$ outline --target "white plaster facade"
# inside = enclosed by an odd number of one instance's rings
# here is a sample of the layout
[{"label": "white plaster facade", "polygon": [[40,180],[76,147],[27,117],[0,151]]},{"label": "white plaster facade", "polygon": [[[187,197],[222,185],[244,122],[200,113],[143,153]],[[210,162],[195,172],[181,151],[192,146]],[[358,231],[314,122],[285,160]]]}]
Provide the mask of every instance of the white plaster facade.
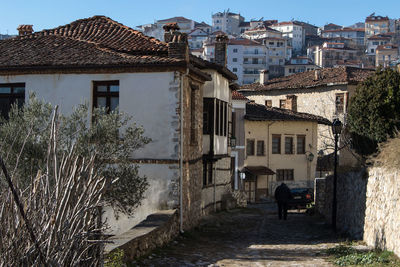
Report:
[{"label": "white plaster facade", "polygon": [[271,28],[276,30],[282,32],[282,37],[287,37],[291,42],[289,45],[292,47],[295,54],[301,53],[302,50],[305,44],[305,29],[299,24],[295,22],[283,22],[272,25]]},{"label": "white plaster facade", "polygon": [[[34,92],[38,98],[58,106],[61,113],[68,114],[79,104],[87,102],[91,108],[93,101],[93,81],[104,81],[119,80],[119,110],[133,116],[133,120],[144,128],[144,135],[150,137],[152,141],[133,155],[133,159],[141,159],[178,160],[178,140],[176,136],[176,131],[179,126],[179,119],[176,114],[176,110],[179,104],[179,97],[178,90],[180,83],[180,78],[173,72],[152,72],[146,73],[86,74],[53,74],[0,76],[0,83],[25,83],[26,99],[30,92]],[[105,216],[111,227],[110,231],[114,234],[122,233],[146,218],[146,216],[161,209],[176,207],[178,203],[178,194],[174,195],[177,189],[178,169],[178,164],[140,164],[140,175],[147,175],[150,187],[142,204],[135,212],[133,217],[128,217],[123,214],[119,214],[118,220],[112,216],[112,211],[106,207]]]}]

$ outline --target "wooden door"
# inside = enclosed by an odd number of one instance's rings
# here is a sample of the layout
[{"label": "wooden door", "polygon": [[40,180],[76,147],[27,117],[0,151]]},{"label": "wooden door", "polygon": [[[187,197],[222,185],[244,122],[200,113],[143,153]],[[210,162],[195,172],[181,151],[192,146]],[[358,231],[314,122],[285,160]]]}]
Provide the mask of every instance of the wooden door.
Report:
[{"label": "wooden door", "polygon": [[246,193],[248,198],[247,199],[248,202],[255,202],[256,198],[255,199],[256,193],[256,181],[252,180],[247,180],[249,181],[245,181],[245,193]]}]

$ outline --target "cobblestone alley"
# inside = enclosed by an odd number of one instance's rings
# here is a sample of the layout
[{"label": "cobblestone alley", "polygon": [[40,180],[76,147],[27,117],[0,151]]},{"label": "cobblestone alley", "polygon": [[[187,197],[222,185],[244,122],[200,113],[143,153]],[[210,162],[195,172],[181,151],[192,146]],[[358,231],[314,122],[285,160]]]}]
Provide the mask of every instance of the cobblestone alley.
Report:
[{"label": "cobblestone alley", "polygon": [[153,252],[152,254],[133,263],[134,266],[257,266],[334,266],[326,260],[325,249],[336,245],[337,241],[329,227],[325,223],[314,216],[309,216],[300,212],[289,213],[287,221],[278,220],[274,202],[250,206],[245,209],[240,209],[227,212],[223,212],[207,217],[198,228],[179,237],[168,246]]}]

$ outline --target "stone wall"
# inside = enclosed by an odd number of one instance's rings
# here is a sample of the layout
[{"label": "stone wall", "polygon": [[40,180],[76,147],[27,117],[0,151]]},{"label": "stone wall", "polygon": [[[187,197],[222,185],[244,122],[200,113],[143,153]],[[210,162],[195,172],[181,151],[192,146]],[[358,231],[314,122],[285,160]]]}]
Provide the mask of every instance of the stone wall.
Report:
[{"label": "stone wall", "polygon": [[[339,233],[348,234],[351,238],[362,239],[370,246],[377,248],[389,250],[394,252],[400,256],[400,211],[399,207],[400,203],[400,171],[386,169],[382,167],[372,167],[367,170],[363,170],[356,172],[351,172],[343,173],[338,175],[337,199],[337,228]],[[327,222],[331,223],[331,213],[333,194],[333,176],[315,179],[315,193],[316,207],[317,211],[325,217]]]},{"label": "stone wall", "polygon": [[[363,234],[365,211],[365,200],[367,180],[365,176],[365,171],[341,173],[339,173],[337,180],[337,228],[339,233],[346,234],[355,239],[362,239]],[[323,215],[328,223],[332,222],[333,181],[333,176],[327,176],[329,177],[316,179],[315,184],[315,203],[316,209],[319,214]]]},{"label": "stone wall", "polygon": [[369,175],[366,196],[366,206],[364,230],[364,241],[369,245],[382,249],[386,249],[392,251],[400,257],[400,176],[400,172],[396,170],[391,170],[379,167],[369,168]]},{"label": "stone wall", "polygon": [[[116,237],[115,239],[111,238],[116,244],[105,248],[105,254],[112,253],[117,249],[120,249],[124,251],[124,261],[131,261],[138,257],[145,255],[154,249],[163,246],[174,238],[179,234],[179,212],[177,209],[173,214],[169,215],[167,212],[150,215],[146,220],[123,235]],[[126,243],[125,239],[131,240]],[[119,245],[122,241],[123,244]]]}]

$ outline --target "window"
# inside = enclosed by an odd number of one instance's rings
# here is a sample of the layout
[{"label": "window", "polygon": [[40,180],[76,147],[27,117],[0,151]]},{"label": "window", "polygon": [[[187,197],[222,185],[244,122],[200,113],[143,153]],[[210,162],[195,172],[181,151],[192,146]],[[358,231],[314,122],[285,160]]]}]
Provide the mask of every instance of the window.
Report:
[{"label": "window", "polygon": [[272,154],[281,154],[281,137],[282,136],[278,135],[273,134],[272,137]]},{"label": "window", "polygon": [[252,64],[258,64],[258,58],[253,58],[252,60]]},{"label": "window", "polygon": [[285,154],[293,154],[293,137],[285,137]]},{"label": "window", "polygon": [[297,154],[305,154],[305,144],[306,136],[304,135],[297,135]]},{"label": "window", "polygon": [[216,118],[215,116],[216,121],[215,128],[216,126],[215,133],[216,135],[220,135],[220,124],[221,119],[220,116],[221,118],[220,112],[221,108],[220,105],[220,101],[216,100]]},{"label": "window", "polygon": [[281,99],[280,102],[280,106],[279,107],[283,109],[287,108],[286,107],[286,100],[285,99]]},{"label": "window", "polygon": [[272,107],[272,100],[265,100],[265,106],[270,107]]},{"label": "window", "polygon": [[119,103],[119,81],[95,81],[93,82],[94,86],[93,101],[94,107],[101,108],[105,108],[107,112],[113,111],[114,110],[118,107]]},{"label": "window", "polygon": [[261,141],[257,141],[257,156],[263,156],[265,155],[264,150],[264,141],[260,140]]},{"label": "window", "polygon": [[17,104],[16,105],[21,108],[24,103],[25,99],[25,83],[16,83],[12,84],[0,84],[0,114],[3,118],[8,119],[9,117],[9,113],[13,104]]},{"label": "window", "polygon": [[248,156],[252,156],[254,155],[254,151],[255,147],[254,149],[255,141],[252,139],[247,139],[246,142],[246,155]]},{"label": "window", "polygon": [[276,180],[279,181],[290,181],[294,180],[294,170],[292,169],[277,169],[276,172]]},{"label": "window", "polygon": [[336,114],[343,113],[344,111],[344,93],[337,93],[336,96],[335,102],[336,110]]},{"label": "window", "polygon": [[233,53],[237,53],[238,51],[238,49],[236,47],[234,50],[233,48]]},{"label": "window", "polygon": [[233,63],[234,62],[237,62],[237,58],[232,58]]},{"label": "window", "polygon": [[214,99],[210,98],[204,98],[203,103],[203,134],[210,134],[213,132],[214,120]]},{"label": "window", "polygon": [[233,68],[232,70],[233,72],[237,72],[237,68]]}]

